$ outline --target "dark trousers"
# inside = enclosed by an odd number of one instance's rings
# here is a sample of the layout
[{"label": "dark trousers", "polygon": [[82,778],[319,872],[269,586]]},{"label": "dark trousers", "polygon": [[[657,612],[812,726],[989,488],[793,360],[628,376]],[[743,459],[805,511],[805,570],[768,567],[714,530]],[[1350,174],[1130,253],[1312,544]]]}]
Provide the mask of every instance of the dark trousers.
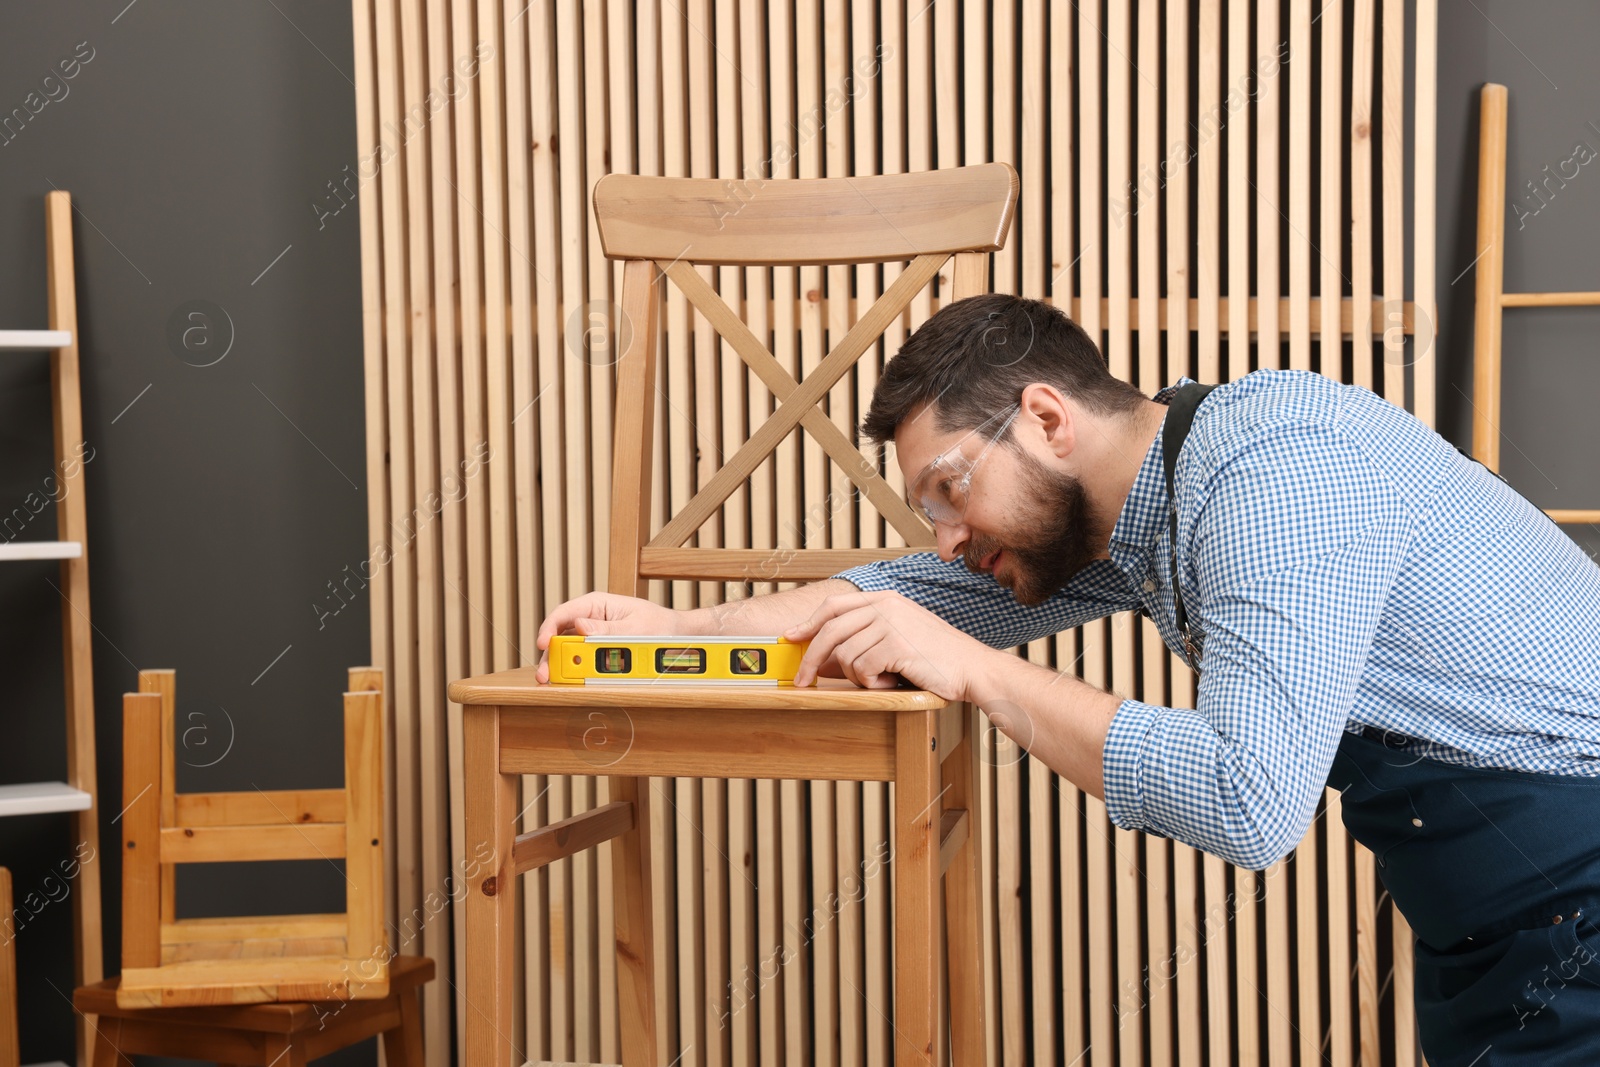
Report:
[{"label": "dark trousers", "polygon": [[1566,1067],[1600,1067],[1600,930],[1593,921],[1600,915],[1600,779],[1457,766],[1414,756],[1408,737],[1346,734],[1341,743],[1328,783],[1341,790],[1344,820],[1352,835],[1376,854],[1381,878],[1416,935],[1415,994],[1419,1037],[1431,1067]]},{"label": "dark trousers", "polygon": [[1600,1065],[1600,931],[1582,915],[1575,920],[1514,931],[1484,942],[1476,939],[1453,951],[1439,952],[1419,942],[1416,947],[1416,995],[1418,1024],[1431,1067],[1495,1067],[1508,1064]]}]

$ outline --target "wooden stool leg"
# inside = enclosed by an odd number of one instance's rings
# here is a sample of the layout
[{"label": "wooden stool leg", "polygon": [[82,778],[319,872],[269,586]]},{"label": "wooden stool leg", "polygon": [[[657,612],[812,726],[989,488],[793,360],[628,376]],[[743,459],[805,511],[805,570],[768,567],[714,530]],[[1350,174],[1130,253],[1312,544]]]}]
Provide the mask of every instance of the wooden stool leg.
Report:
[{"label": "wooden stool leg", "polygon": [[420,1003],[422,992],[421,987],[399,995],[400,1025],[382,1034],[382,1042],[387,1067],[424,1067],[424,1058],[420,1017]]},{"label": "wooden stool leg", "polygon": [[267,1067],[306,1067],[307,1059],[304,1046],[299,1039],[277,1038],[269,1036],[266,1043]]},{"label": "wooden stool leg", "polygon": [[967,811],[967,837],[947,869],[945,884],[946,919],[953,1062],[954,1067],[974,1067],[985,1063],[985,999],[981,920],[981,889],[978,842],[979,806],[976,789],[979,729],[982,713],[972,706],[964,708],[965,737],[944,761],[945,808]]},{"label": "wooden stool leg", "polygon": [[12,878],[8,869],[0,867],[0,1067],[20,1067],[20,1057],[17,1012],[17,995],[14,932],[12,926],[13,909]]},{"label": "wooden stool leg", "polygon": [[122,1060],[119,1050],[121,1023],[119,1019],[100,1017],[93,1041],[92,1067],[118,1067]]},{"label": "wooden stool leg", "polygon": [[648,778],[617,777],[610,779],[611,800],[634,804],[634,829],[613,839],[613,891],[617,961],[618,1014],[623,1067],[647,1067],[660,1061],[654,991],[655,975],[651,913],[651,873],[649,859],[650,783]]},{"label": "wooden stool leg", "polygon": [[913,711],[896,714],[896,770],[894,808],[894,1062],[897,1067],[942,1067],[944,1060],[944,1027],[939,1015],[940,967],[935,951],[940,934],[937,918],[939,881],[940,761],[935,747],[937,712]]},{"label": "wooden stool leg", "polygon": [[500,708],[491,706],[467,706],[464,710],[464,832],[468,855],[481,855],[480,848],[487,843],[493,860],[488,871],[470,886],[466,901],[465,1000],[465,1033],[466,1063],[474,1067],[511,1067],[525,1062],[514,1045],[513,956],[517,927],[516,890],[512,851],[516,816],[516,778],[500,773]]}]

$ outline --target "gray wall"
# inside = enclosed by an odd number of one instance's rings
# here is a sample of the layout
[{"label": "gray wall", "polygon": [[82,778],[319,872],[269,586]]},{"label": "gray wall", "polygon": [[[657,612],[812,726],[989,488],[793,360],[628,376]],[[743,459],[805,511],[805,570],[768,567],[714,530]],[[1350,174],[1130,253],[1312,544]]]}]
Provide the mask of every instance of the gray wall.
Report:
[{"label": "gray wall", "polygon": [[[1579,167],[1577,176],[1539,201],[1524,184],[1573,157],[1577,143],[1600,153],[1600,72],[1593,55],[1600,42],[1600,6],[1589,0],[1449,0],[1441,5],[1439,38],[1438,255],[1440,373],[1438,395],[1439,431],[1470,448],[1476,233],[1478,123],[1478,90],[1486,80],[1506,85],[1509,91],[1505,287],[1507,291],[1600,290],[1600,158]],[[1501,470],[1510,483],[1541,507],[1600,508],[1600,466],[1595,463],[1596,422],[1592,400],[1600,379],[1600,308],[1507,311],[1504,321]],[[1594,556],[1600,549],[1600,529],[1569,526],[1567,531]]]},{"label": "gray wall", "polygon": [[[55,186],[74,194],[86,437],[95,454],[87,469],[107,970],[117,972],[119,953],[120,694],[133,688],[138,667],[178,670],[181,790],[329,787],[341,781],[341,703],[345,667],[369,662],[366,600],[318,620],[332,579],[365,556],[365,463],[357,211],[318,220],[310,205],[356,156],[350,5],[323,0],[222,3],[193,0],[104,0],[0,4],[0,113],[39,108],[0,137],[0,328],[45,327],[43,195]],[[1,782],[59,778],[65,771],[57,565],[49,563],[0,564]],[[49,901],[18,932],[23,1062],[71,1058],[70,905]],[[336,864],[189,869],[180,884],[180,915],[342,910],[342,876]],[[0,353],[0,510],[8,514],[52,472],[47,355]],[[13,869],[18,898],[44,899],[45,880],[74,844],[65,815],[0,820],[0,863]],[[206,349],[169,341],[169,317],[196,299],[220,307],[232,322],[233,342],[219,362],[228,325],[219,317]],[[44,81],[63,59],[92,52],[70,81]],[[53,538],[54,514],[44,513],[22,537]],[[353,1057],[371,1063],[371,1044]]]}]

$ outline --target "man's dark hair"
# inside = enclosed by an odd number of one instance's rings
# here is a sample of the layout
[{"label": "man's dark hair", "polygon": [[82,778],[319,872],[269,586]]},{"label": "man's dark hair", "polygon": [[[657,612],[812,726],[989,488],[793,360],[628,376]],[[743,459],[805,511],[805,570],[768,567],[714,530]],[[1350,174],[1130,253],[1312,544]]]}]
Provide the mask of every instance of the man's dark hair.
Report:
[{"label": "man's dark hair", "polygon": [[1039,381],[1057,388],[1100,416],[1123,415],[1135,411],[1146,395],[1131,384],[1112,375],[1096,343],[1062,311],[1041,301],[1002,294],[987,294],[960,300],[943,308],[917,329],[885,367],[861,427],[863,435],[879,445],[892,439],[898,426],[925,403],[934,402],[935,426],[941,433],[977,429],[992,439],[1004,421],[994,418],[1019,400],[1025,386]]}]

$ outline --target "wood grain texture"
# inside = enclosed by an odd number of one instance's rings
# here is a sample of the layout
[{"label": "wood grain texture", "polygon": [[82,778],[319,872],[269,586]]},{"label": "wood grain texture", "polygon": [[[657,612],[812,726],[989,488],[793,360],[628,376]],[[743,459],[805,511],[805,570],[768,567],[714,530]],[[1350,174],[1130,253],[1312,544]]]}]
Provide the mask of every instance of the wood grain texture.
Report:
[{"label": "wood grain texture", "polygon": [[1500,430],[1501,335],[1505,297],[1503,292],[1505,224],[1505,181],[1507,130],[1507,89],[1491,82],[1480,90],[1480,102],[1477,233],[1475,266],[1474,393],[1472,424],[1472,454],[1492,470],[1499,470]]},{"label": "wood grain texture", "polygon": [[335,823],[344,823],[346,813],[345,792],[340,789],[175,794],[169,825],[192,827]]},{"label": "wood grain texture", "polygon": [[[72,895],[74,980],[80,984],[98,981],[103,973],[100,867],[96,861],[100,843],[93,681],[88,529],[84,465],[94,454],[83,434],[80,355],[71,195],[58,189],[45,195],[46,285],[48,329],[67,333],[69,343],[50,352],[54,474],[59,481],[56,511],[57,539],[82,545],[77,557],[62,559],[59,570],[64,681],[67,784],[90,795],[90,806],[69,816],[74,854],[87,857]],[[78,1067],[86,1067],[91,1053],[94,1018],[86,1014],[75,1020]]]},{"label": "wood grain texture", "polygon": [[161,697],[157,694],[125,694],[123,711],[122,884],[122,968],[152,968],[160,965],[160,879],[163,848],[161,818]]},{"label": "wood grain texture", "polygon": [[513,849],[513,863],[518,873],[551,863],[609,840],[633,828],[635,824],[633,807],[620,801],[614,801],[561,821],[517,836]]},{"label": "wood grain texture", "polygon": [[[124,694],[123,927],[123,978],[116,992],[122,1007],[255,1003],[280,998],[376,997],[386,994],[390,953],[385,936],[383,821],[384,809],[382,673],[366,666],[349,671],[350,683],[363,689],[345,694],[345,785],[343,789],[177,795],[165,765],[176,757],[162,740],[173,736],[175,679],[170,672],[146,672],[140,680],[142,692]],[[345,860],[346,910],[343,914],[188,920],[163,917],[176,864],[284,859]]]},{"label": "wood grain texture", "polygon": [[347,889],[347,956],[376,964],[387,964],[390,953],[385,936],[386,925],[382,891],[385,852],[382,827],[385,795],[383,765],[383,697],[379,691],[366,690],[344,694],[344,748],[345,790],[344,851]]},{"label": "wood grain texture", "polygon": [[20,1050],[18,1026],[16,956],[13,912],[13,884],[10,869],[0,868],[0,916],[4,916],[3,940],[0,944],[0,1067],[20,1067]]},{"label": "wood grain texture", "polygon": [[878,262],[965,250],[992,250],[1003,245],[1011,221],[1018,180],[1012,167],[995,165],[973,168],[956,179],[932,173],[877,176],[871,180],[883,190],[864,197],[859,178],[811,178],[802,186],[764,184],[755,190],[744,190],[727,181],[688,178],[665,186],[625,174],[612,174],[595,186],[594,205],[606,256],[735,265]]}]

